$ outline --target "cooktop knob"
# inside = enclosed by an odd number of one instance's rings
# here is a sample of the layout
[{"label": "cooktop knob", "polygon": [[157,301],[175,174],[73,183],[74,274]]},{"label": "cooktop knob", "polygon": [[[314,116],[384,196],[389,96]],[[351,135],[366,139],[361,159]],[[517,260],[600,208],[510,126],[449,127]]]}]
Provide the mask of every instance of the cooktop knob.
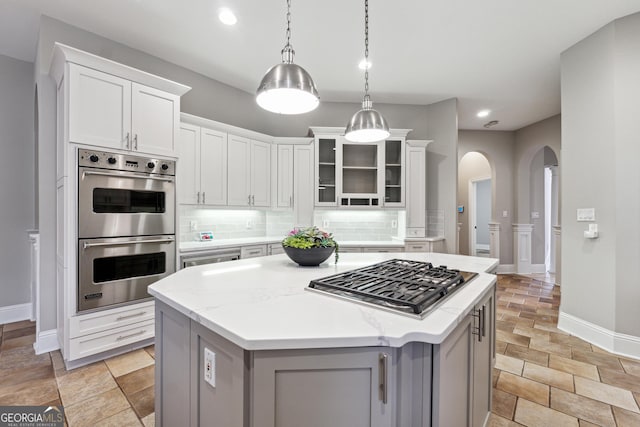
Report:
[{"label": "cooktop knob", "polygon": [[167,164],[162,164],[161,169],[166,171],[169,167]]},{"label": "cooktop knob", "polygon": [[109,157],[108,159],[108,163],[111,164],[115,164],[116,162],[116,158],[112,157]]},{"label": "cooktop knob", "polygon": [[96,154],[91,154],[93,155],[90,155],[89,159],[90,161],[96,163],[94,162],[98,162],[99,158]]},{"label": "cooktop knob", "polygon": [[155,167],[155,163],[153,162],[148,162],[147,167],[150,169],[154,169]]}]

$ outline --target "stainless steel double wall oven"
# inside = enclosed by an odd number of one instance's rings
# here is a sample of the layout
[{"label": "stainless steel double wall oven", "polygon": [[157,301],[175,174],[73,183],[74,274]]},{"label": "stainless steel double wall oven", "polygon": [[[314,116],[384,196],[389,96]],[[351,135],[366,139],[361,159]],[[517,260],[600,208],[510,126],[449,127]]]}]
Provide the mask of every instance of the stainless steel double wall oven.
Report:
[{"label": "stainless steel double wall oven", "polygon": [[150,298],[147,289],[148,285],[174,272],[176,263],[175,222],[175,161],[89,150],[80,149],[78,153],[78,312],[134,302]]}]

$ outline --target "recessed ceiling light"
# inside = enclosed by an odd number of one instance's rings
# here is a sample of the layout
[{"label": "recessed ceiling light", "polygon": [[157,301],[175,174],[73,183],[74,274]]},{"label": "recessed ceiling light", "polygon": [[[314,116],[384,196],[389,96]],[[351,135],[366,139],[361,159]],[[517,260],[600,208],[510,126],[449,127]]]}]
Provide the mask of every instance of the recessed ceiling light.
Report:
[{"label": "recessed ceiling light", "polygon": [[237,23],[237,19],[235,15],[230,9],[226,8],[221,8],[223,9],[220,9],[218,17],[221,22],[229,26],[234,25]]},{"label": "recessed ceiling light", "polygon": [[485,110],[481,110],[477,113],[477,117],[482,118],[489,116],[489,115],[491,112],[490,110],[486,109]]},{"label": "recessed ceiling light", "polygon": [[363,59],[358,65],[358,67],[362,70],[370,69],[372,65],[372,63],[371,62],[366,60],[367,59]]}]

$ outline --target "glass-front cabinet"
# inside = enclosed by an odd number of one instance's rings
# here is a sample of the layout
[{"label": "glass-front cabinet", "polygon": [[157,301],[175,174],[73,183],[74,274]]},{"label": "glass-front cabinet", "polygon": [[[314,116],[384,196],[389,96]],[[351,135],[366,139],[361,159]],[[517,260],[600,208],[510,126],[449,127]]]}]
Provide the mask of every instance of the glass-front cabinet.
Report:
[{"label": "glass-front cabinet", "polygon": [[315,172],[316,181],[315,206],[337,207],[405,207],[405,141],[408,130],[393,130],[390,139],[369,143],[355,143],[347,141],[343,136],[344,128],[313,127],[316,159]]}]

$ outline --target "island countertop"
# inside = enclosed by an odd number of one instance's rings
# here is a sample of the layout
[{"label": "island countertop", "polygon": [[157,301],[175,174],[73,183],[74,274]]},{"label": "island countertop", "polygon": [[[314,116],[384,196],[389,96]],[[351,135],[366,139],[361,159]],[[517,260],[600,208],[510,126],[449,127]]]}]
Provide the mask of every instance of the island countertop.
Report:
[{"label": "island countertop", "polygon": [[[157,299],[246,350],[260,350],[376,346],[400,347],[409,342],[440,344],[495,282],[496,276],[486,273],[494,270],[498,263],[496,259],[434,253],[340,253],[340,261],[335,265],[332,257],[318,267],[300,267],[284,255],[278,255],[186,268],[149,286],[149,293]],[[425,261],[461,270],[479,272],[478,276],[448,298],[421,320],[306,290],[309,281],[394,258]]]}]

